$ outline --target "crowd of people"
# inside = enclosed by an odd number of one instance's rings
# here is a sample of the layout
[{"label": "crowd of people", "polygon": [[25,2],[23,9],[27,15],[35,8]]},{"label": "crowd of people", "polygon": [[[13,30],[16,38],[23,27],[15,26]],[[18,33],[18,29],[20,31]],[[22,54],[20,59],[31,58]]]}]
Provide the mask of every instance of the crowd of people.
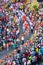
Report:
[{"label": "crowd of people", "polygon": [[[3,64],[5,62],[6,65],[34,65],[38,64],[39,65],[43,65],[42,61],[43,63],[43,14],[41,14],[40,16],[39,11],[35,14],[35,9],[31,10],[30,11],[29,7],[26,8],[24,4],[19,2],[15,3],[9,2],[6,3],[8,4],[4,3],[5,4],[1,5],[0,12],[0,47],[2,47],[2,50],[7,49],[8,52],[9,48],[9,47],[13,46],[11,47],[15,49],[14,50],[13,52],[12,50],[13,54],[12,53],[10,58],[9,60],[9,55],[6,55]],[[25,37],[27,34],[31,37],[30,38],[29,37],[25,43]],[[41,7],[43,6],[39,5],[39,9],[43,8]]]}]

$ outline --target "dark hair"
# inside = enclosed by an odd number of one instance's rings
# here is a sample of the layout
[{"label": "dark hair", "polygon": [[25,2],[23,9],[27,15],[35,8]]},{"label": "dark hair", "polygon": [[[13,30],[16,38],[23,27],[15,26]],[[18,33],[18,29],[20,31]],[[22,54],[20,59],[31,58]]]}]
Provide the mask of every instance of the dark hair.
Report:
[{"label": "dark hair", "polygon": [[20,50],[18,50],[17,53],[20,53]]}]

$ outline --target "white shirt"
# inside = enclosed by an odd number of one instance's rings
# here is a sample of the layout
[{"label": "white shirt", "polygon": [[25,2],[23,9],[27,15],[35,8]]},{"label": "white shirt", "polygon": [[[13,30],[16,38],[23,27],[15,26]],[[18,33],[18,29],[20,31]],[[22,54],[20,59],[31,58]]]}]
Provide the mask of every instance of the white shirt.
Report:
[{"label": "white shirt", "polygon": [[22,37],[21,40],[24,40],[24,37]]},{"label": "white shirt", "polygon": [[18,41],[20,41],[20,39],[15,40]]},{"label": "white shirt", "polygon": [[27,63],[27,65],[31,64],[30,60],[28,60]]},{"label": "white shirt", "polygon": [[13,61],[13,64],[16,65],[15,61]]},{"label": "white shirt", "polygon": [[3,46],[5,46],[5,43],[3,43]]},{"label": "white shirt", "polygon": [[18,29],[16,32],[16,36],[19,32],[19,31]]}]

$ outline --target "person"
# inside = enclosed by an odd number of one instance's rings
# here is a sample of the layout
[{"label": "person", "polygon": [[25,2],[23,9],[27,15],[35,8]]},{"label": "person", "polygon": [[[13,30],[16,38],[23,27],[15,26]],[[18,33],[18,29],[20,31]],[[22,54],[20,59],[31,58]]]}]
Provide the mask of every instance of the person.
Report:
[{"label": "person", "polygon": [[8,62],[8,55],[6,55],[5,58],[6,62]]},{"label": "person", "polygon": [[41,54],[43,55],[43,45],[40,49]]},{"label": "person", "polygon": [[7,43],[7,51],[9,51],[9,45]]},{"label": "person", "polygon": [[22,58],[23,65],[26,65],[26,58]]},{"label": "person", "polygon": [[24,44],[24,36],[22,35],[21,39],[21,43]]},{"label": "person", "polygon": [[19,33],[19,29],[17,30],[16,31],[16,35],[18,38],[20,31]]},{"label": "person", "polygon": [[7,65],[11,65],[10,59],[9,61],[8,59]]},{"label": "person", "polygon": [[27,62],[27,65],[31,65],[31,61],[29,59]]},{"label": "person", "polygon": [[14,61],[12,61],[12,65],[16,65],[16,62]]}]

